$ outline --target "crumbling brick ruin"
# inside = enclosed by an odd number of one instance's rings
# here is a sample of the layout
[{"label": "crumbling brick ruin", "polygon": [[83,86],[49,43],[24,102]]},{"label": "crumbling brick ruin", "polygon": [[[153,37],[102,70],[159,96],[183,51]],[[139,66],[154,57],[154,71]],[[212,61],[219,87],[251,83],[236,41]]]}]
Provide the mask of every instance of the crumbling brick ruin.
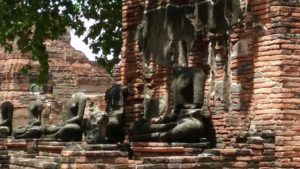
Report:
[{"label": "crumbling brick ruin", "polygon": [[[122,17],[122,55],[120,70],[116,69],[116,81],[129,88],[124,110],[126,118],[126,138],[123,144],[92,144],[68,142],[59,142],[40,139],[28,140],[0,139],[0,161],[1,167],[18,168],[107,168],[152,169],[211,169],[228,168],[233,169],[250,168],[270,169],[268,168],[289,169],[300,168],[300,64],[300,47],[299,43],[300,35],[300,3],[296,0],[123,0]],[[181,142],[145,142],[132,141],[132,126],[138,121],[143,118],[147,120],[171,112],[177,100],[173,98],[171,83],[176,75],[176,69],[187,68],[197,68],[205,72],[205,90],[204,102],[200,112],[211,119],[210,133],[214,140],[203,140],[191,143]],[[53,85],[53,90],[64,94],[74,89],[80,83],[73,83],[78,76],[74,74],[75,79],[54,78],[61,75],[62,70],[66,70],[65,63],[71,64],[70,68],[82,65],[73,63],[70,59],[56,58],[65,64],[52,64],[61,66],[53,76],[52,82],[66,82],[75,86],[65,89],[62,85],[57,88]],[[0,84],[2,86],[18,86],[17,79]],[[28,86],[21,89],[27,90]],[[118,73],[122,74],[119,79]]]},{"label": "crumbling brick ruin", "polygon": [[[217,168],[299,168],[300,149],[299,144],[299,103],[300,81],[299,68],[300,62],[299,53],[300,47],[298,43],[300,28],[298,24],[300,9],[298,0],[241,0],[240,7],[242,11],[241,24],[230,25],[226,31],[220,29],[207,36],[192,36],[193,43],[189,50],[188,61],[185,66],[202,68],[206,71],[205,104],[203,110],[211,115],[216,137],[216,149],[220,150],[218,157],[204,160],[200,158],[198,162],[185,162],[185,158],[175,162],[159,161],[172,158],[156,158],[147,162],[158,164],[147,165],[156,168],[168,168],[176,165],[183,168],[192,168],[198,165],[199,168],[211,165]],[[189,0],[184,1],[166,0],[128,0],[123,2],[123,28],[122,71],[123,83],[128,86],[130,93],[127,109],[127,115],[128,126],[134,121],[144,116],[145,97],[151,98],[167,105],[166,110],[172,105],[172,99],[170,93],[170,80],[174,71],[174,67],[158,63],[155,57],[159,57],[160,53],[154,50],[147,63],[143,62],[144,55],[140,47],[139,40],[136,35],[140,25],[144,19],[144,14],[147,10],[150,17],[152,11],[159,11],[151,22],[153,27],[146,27],[152,30],[161,26],[160,16],[168,15],[166,11],[159,13],[162,9],[167,10],[171,7],[178,8],[195,8],[195,4],[199,4],[203,1]],[[163,29],[152,33],[150,39],[155,47],[160,48],[157,44],[161,45],[164,34]],[[195,20],[194,11],[184,10],[186,16]],[[236,13],[227,13],[223,14],[228,17],[228,22],[231,23]],[[244,149],[250,152],[243,155],[239,154]],[[176,19],[179,20],[183,17],[177,12]],[[182,36],[188,32],[175,32]],[[165,59],[163,63],[171,60]],[[216,2],[223,3],[222,0]]]},{"label": "crumbling brick ruin", "polygon": [[[31,89],[37,84],[38,68],[38,62],[30,62],[29,56],[18,51],[8,54],[2,49],[0,52],[0,102],[9,100],[14,104],[15,108],[14,116],[15,116],[14,124],[22,125],[27,124],[26,115],[27,117],[27,107],[29,102],[37,99],[41,99],[45,102],[47,102],[52,105],[43,114],[44,123],[49,124],[55,124],[59,118],[63,103],[72,96],[71,95],[77,92],[82,92],[92,97],[96,97],[95,101],[99,100],[102,110],[105,110],[104,99],[104,94],[105,92],[113,82],[113,80],[109,74],[103,69],[99,68],[98,64],[88,60],[81,52],[75,50],[70,44],[70,36],[66,35],[61,40],[53,41],[47,41],[46,44],[49,55],[49,72],[48,83],[45,84],[43,88],[37,89]],[[30,75],[23,75],[20,70],[29,63],[31,63],[33,67],[33,71],[28,74]],[[40,92],[41,94],[37,96],[34,92]]]}]

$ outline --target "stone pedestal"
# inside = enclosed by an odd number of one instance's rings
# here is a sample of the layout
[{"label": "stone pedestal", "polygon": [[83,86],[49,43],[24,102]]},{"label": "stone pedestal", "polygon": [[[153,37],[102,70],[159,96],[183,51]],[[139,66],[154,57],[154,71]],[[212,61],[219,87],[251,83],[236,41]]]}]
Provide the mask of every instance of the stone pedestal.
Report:
[{"label": "stone pedestal", "polygon": [[38,148],[40,153],[47,154],[61,154],[62,150],[67,146],[71,144],[76,144],[74,143],[80,144],[80,142],[75,142],[71,143],[67,142],[61,142],[50,140],[39,140],[38,143]]},{"label": "stone pedestal", "polygon": [[10,155],[9,154],[6,146],[3,145],[3,142],[5,141],[1,140],[0,141],[0,167],[1,169],[8,168],[9,164]]},{"label": "stone pedestal", "polygon": [[120,151],[118,146],[116,145],[84,145],[82,150],[68,150],[62,151],[61,156],[64,158],[68,158],[68,162],[66,163],[62,163],[61,166],[62,169],[77,168],[88,168],[86,169],[93,168],[110,168],[123,169],[127,169],[129,164],[128,161],[128,153],[125,151]]},{"label": "stone pedestal", "polygon": [[[204,169],[227,168],[237,169],[244,168],[274,168],[271,162],[275,159],[273,154],[274,150],[274,144],[270,142],[274,140],[269,138],[274,136],[260,137],[256,136],[247,138],[247,144],[243,143],[239,144],[235,144],[235,146],[231,148],[223,148],[205,149],[200,153],[196,154],[196,153],[188,155],[181,155],[174,152],[170,155],[165,154],[161,152],[159,154],[155,147],[151,148],[156,152],[156,156],[145,156],[137,160],[131,161],[130,168],[135,169],[135,168],[142,169],[177,169],[181,168],[188,169]],[[161,144],[162,145],[167,143],[156,143],[157,146]],[[154,146],[154,143],[147,143],[153,146]],[[192,148],[193,144],[187,144]],[[268,149],[268,151],[264,151],[264,149]],[[135,151],[133,146],[133,151]],[[176,143],[178,147],[178,143]]]},{"label": "stone pedestal", "polygon": [[128,145],[106,144],[101,144],[91,145],[83,143],[61,142],[56,142],[48,140],[16,140],[9,138],[0,140],[0,168],[21,169],[43,169],[47,168],[74,169],[74,168],[87,169],[101,168],[106,169],[180,169],[178,168],[191,169],[230,168],[234,169],[247,168],[274,168],[275,153],[274,135],[271,133],[263,133],[262,136],[255,136],[247,138],[247,143],[236,143],[230,148],[221,148],[210,149],[208,142],[196,143],[168,143],[146,142],[135,142],[130,144],[130,149]]},{"label": "stone pedestal", "polygon": [[51,168],[71,169],[76,168],[82,168],[86,169],[93,168],[109,168],[124,169],[128,168],[129,164],[128,159],[128,154],[127,147],[125,146],[113,144],[105,144],[91,145],[85,144],[81,142],[57,142],[49,140],[27,140],[19,139],[21,140],[12,139],[8,138],[8,139],[1,140],[0,151],[0,168],[20,169],[27,168],[29,169],[34,168],[40,169]]},{"label": "stone pedestal", "polygon": [[188,169],[203,169],[228,168],[258,168],[259,160],[255,160],[253,153],[250,149],[207,149],[202,153],[198,155],[190,156],[169,156],[143,157],[142,162],[138,161],[130,168],[147,169],[177,169],[181,168]]},{"label": "stone pedestal", "polygon": [[36,140],[34,139],[19,139],[7,138],[3,140],[3,145],[5,145],[9,151],[13,151],[18,152],[23,151],[21,152],[26,152],[29,147],[36,143]]},{"label": "stone pedestal", "polygon": [[135,157],[133,158],[138,160],[144,157],[167,156],[189,156],[196,155],[203,152],[204,150],[210,146],[209,142],[195,143],[170,143],[150,142],[135,142],[131,143],[131,148]]}]

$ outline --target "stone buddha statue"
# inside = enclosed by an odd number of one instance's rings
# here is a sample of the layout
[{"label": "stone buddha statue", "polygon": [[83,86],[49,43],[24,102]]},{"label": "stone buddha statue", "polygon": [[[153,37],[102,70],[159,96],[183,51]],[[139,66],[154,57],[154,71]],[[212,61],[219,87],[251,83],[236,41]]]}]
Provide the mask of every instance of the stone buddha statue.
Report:
[{"label": "stone buddha statue", "polygon": [[106,132],[107,134],[107,141],[113,143],[117,142],[121,142],[124,140],[125,134],[125,128],[124,130],[125,124],[124,104],[126,100],[128,95],[128,88],[119,84],[114,84],[111,88],[106,91],[105,96],[105,100],[107,104],[106,109],[107,115],[108,113],[109,120]]},{"label": "stone buddha statue", "polygon": [[86,128],[86,134],[85,141],[89,144],[96,144],[107,143],[107,136],[106,132],[109,119],[109,118],[106,112],[101,111],[97,108],[94,108],[88,119],[88,122]]},{"label": "stone buddha statue", "polygon": [[15,130],[13,134],[14,138],[18,139],[33,138],[39,138],[42,136],[41,119],[41,115],[44,107],[41,101],[39,100],[30,103],[28,109],[29,117],[28,126],[20,127],[19,127]]},{"label": "stone buddha statue", "polygon": [[0,125],[0,138],[4,138],[11,135],[12,133],[12,125],[13,113],[14,107],[12,103],[8,101],[6,101],[2,103],[0,107],[1,120]]},{"label": "stone buddha statue", "polygon": [[80,93],[75,93],[72,97],[67,103],[63,112],[63,121],[60,125],[45,126],[43,130],[45,137],[48,138],[58,139],[62,141],[81,141],[82,139],[82,128],[84,112],[86,104],[86,102],[88,99],[84,94]]},{"label": "stone buddha statue", "polygon": [[174,108],[169,114],[165,114],[150,120],[144,119],[141,120],[134,125],[132,129],[132,141],[152,141],[175,142],[200,142],[201,138],[206,137],[205,118],[202,114],[201,109],[203,103],[204,93],[205,76],[204,72],[200,69],[192,68],[180,68],[175,74],[171,87],[173,95]]},{"label": "stone buddha statue", "polygon": [[124,131],[125,123],[125,118],[123,106],[128,94],[127,87],[123,87],[119,84],[115,84],[105,92],[106,109],[105,112],[101,112],[97,107],[91,114],[89,120],[88,118],[87,131],[86,142],[91,144],[108,143],[115,143],[122,142],[125,137],[125,129]]}]

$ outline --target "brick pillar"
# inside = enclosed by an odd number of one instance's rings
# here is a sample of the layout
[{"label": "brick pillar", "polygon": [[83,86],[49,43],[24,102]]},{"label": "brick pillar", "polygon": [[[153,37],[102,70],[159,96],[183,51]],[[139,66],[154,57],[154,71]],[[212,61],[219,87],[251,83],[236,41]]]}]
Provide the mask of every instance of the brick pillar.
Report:
[{"label": "brick pillar", "polygon": [[125,109],[126,115],[127,127],[133,122],[140,118],[142,114],[143,110],[143,91],[144,85],[142,77],[142,73],[143,67],[142,63],[141,52],[139,51],[137,42],[135,39],[136,28],[142,19],[145,2],[144,0],[127,0],[123,1],[122,14],[122,49],[121,53],[122,57],[121,66],[121,74],[122,78],[121,79],[122,85],[128,86],[129,91],[129,95],[127,105]]},{"label": "brick pillar", "polygon": [[[300,107],[299,105],[300,101],[299,97],[300,89],[300,55],[299,34],[300,26],[298,23],[300,16],[300,7],[298,1],[290,0],[252,0],[252,12],[254,19],[254,28],[256,37],[254,44],[254,83],[253,98],[255,101],[255,123],[257,131],[264,131],[269,130],[275,132],[275,168],[300,168],[300,126],[299,119]],[[271,160],[267,166],[271,165]]]}]

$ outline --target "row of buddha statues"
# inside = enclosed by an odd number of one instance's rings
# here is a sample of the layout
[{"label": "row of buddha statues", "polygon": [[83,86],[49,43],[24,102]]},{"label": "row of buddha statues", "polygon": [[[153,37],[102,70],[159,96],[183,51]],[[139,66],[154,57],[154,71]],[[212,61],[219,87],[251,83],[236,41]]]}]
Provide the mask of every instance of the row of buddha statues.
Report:
[{"label": "row of buddha statues", "polygon": [[14,107],[12,103],[8,101],[3,102],[0,107],[0,112],[2,120],[0,127],[0,138],[12,137],[16,139],[40,139],[38,138],[46,139],[64,141],[80,141],[84,140],[89,143],[104,143],[121,142],[125,137],[124,128],[125,122],[123,114],[123,101],[120,99],[126,97],[126,88],[116,84],[111,87],[106,93],[106,99],[107,105],[106,112],[100,111],[99,109],[95,108],[88,119],[84,119],[86,104],[89,99],[87,96],[82,93],[75,93],[65,105],[62,114],[62,123],[55,125],[41,125],[41,118],[44,107],[43,103],[39,100],[31,102],[28,107],[28,125],[26,126],[18,127],[13,130],[12,124]]},{"label": "row of buddha statues", "polygon": [[[35,101],[30,104],[28,110],[30,119],[27,126],[15,128],[12,132],[13,108],[13,104],[7,101],[1,104],[1,109],[2,121],[0,125],[0,138],[11,136],[17,139],[36,138],[46,138],[65,141],[80,141],[84,140],[89,143],[111,143],[122,142],[127,134],[129,141],[151,141],[174,142],[199,142],[204,138],[210,137],[211,131],[210,118],[204,115],[202,110],[204,97],[205,74],[201,69],[193,68],[181,68],[174,73],[174,78],[171,85],[171,90],[173,94],[173,100],[174,108],[169,112],[157,115],[157,112],[148,111],[148,115],[141,118],[135,122],[131,122],[125,135],[125,121],[124,104],[128,95],[128,88],[120,85],[114,85],[106,91],[105,98],[107,106],[105,112],[96,109],[90,114],[88,119],[84,118],[85,109],[88,98],[82,93],[74,94],[64,107],[64,111],[61,113],[63,122],[57,125],[41,125],[41,116],[43,109],[43,105],[41,101]],[[147,108],[145,105],[145,109],[149,109],[149,104]]]}]

